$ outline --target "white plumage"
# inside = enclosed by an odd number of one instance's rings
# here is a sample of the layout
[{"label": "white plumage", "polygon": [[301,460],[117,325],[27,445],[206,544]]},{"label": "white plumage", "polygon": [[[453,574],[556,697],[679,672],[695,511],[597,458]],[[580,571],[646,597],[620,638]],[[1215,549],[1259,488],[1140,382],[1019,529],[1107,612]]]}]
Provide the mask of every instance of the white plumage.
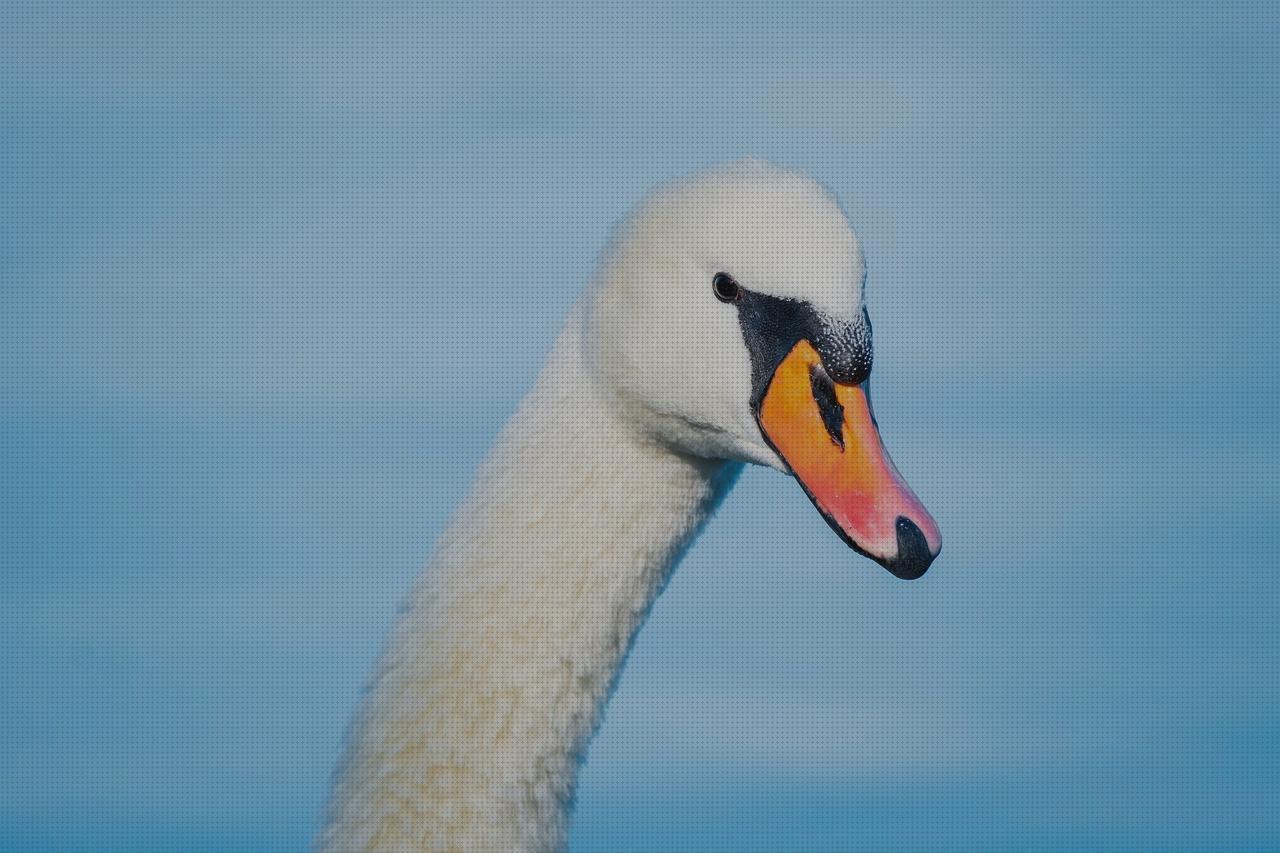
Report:
[{"label": "white plumage", "polygon": [[715,272],[730,268],[745,288],[811,303],[834,317],[861,312],[864,265],[857,241],[834,200],[813,181],[755,159],[710,170],[655,191],[617,232],[592,283],[572,313],[534,387],[505,428],[410,594],[355,721],[318,848],[323,851],[550,851],[562,848],[577,766],[629,644],[672,567],[747,461],[786,468],[762,436],[749,407],[751,361],[734,313],[715,299],[709,287]]}]

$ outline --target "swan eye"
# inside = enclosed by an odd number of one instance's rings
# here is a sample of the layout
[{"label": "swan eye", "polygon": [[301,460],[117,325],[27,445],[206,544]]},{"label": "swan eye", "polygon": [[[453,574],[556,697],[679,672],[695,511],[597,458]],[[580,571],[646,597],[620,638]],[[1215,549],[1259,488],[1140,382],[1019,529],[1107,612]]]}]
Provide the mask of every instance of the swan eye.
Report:
[{"label": "swan eye", "polygon": [[740,287],[732,276],[723,272],[718,272],[713,279],[713,289],[716,296],[721,302],[732,303],[737,301],[740,295]]}]

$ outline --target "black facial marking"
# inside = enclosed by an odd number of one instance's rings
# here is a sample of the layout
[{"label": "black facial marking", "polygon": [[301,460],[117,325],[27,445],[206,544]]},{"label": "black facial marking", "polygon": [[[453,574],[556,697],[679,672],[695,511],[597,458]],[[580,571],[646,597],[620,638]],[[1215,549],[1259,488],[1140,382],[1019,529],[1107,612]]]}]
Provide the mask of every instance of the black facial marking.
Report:
[{"label": "black facial marking", "polygon": [[739,286],[736,303],[740,325],[752,360],[752,406],[758,411],[769,383],[781,362],[800,339],[808,340],[821,357],[828,381],[859,385],[869,375],[873,356],[870,325],[865,309],[856,317],[849,320],[825,317],[807,302],[766,295]]},{"label": "black facial marking", "polygon": [[844,418],[844,409],[837,397],[834,384],[822,366],[814,364],[810,366],[810,380],[812,393],[817,405],[827,432],[835,444],[843,450],[844,446],[842,433]]},{"label": "black facial marking", "polygon": [[777,298],[740,289],[738,305],[739,321],[752,361],[752,405],[758,409],[775,371],[797,342],[811,334],[815,325],[811,308],[802,302]]}]

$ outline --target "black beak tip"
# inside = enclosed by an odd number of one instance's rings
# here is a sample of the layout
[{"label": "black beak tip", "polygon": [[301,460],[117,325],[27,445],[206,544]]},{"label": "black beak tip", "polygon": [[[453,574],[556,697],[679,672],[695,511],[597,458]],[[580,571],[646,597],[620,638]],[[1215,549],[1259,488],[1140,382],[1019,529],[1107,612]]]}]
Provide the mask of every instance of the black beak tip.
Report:
[{"label": "black beak tip", "polygon": [[885,568],[898,578],[906,580],[916,580],[924,575],[937,555],[936,553],[931,553],[923,533],[915,523],[906,517],[901,516],[896,519],[897,554],[892,558],[881,561]]}]

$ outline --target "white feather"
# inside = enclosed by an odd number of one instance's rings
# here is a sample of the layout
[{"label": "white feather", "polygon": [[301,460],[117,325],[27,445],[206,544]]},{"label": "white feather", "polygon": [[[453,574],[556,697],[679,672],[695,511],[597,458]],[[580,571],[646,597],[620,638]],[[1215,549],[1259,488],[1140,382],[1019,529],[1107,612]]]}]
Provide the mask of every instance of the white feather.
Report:
[{"label": "white feather", "polygon": [[755,159],[714,169],[655,191],[619,230],[592,283],[574,310],[535,386],[506,427],[409,596],[353,727],[318,847],[321,851],[552,851],[562,849],[579,756],[594,728],[630,642],[675,563],[732,483],[743,461],[782,466],[760,436],[749,409],[750,363],[733,308],[716,301],[710,286],[715,272],[728,271],[747,288],[808,301],[831,316],[852,317],[861,309],[864,266],[858,243],[835,201],[813,181]]}]

